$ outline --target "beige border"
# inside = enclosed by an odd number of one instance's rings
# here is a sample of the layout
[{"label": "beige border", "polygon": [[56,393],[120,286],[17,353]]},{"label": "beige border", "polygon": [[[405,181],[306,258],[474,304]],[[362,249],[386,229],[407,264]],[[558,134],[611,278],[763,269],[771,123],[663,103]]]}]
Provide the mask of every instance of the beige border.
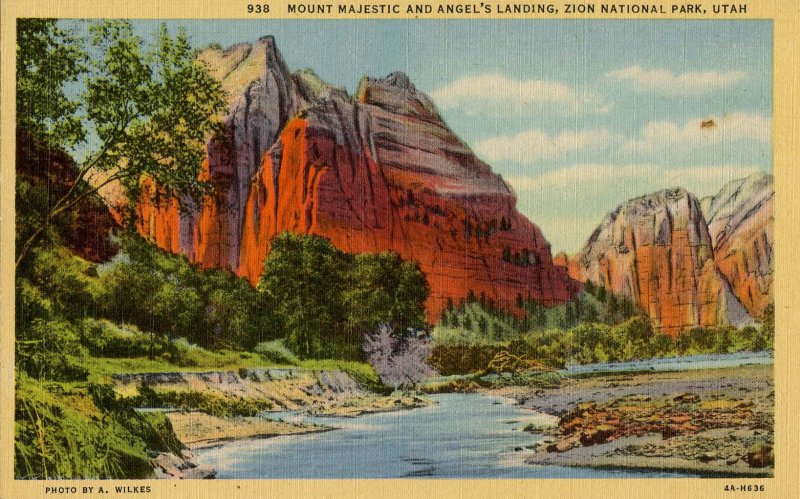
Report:
[{"label": "beige border", "polygon": [[[795,159],[798,155],[798,103],[800,39],[800,8],[795,0],[722,0],[717,3],[747,4],[747,16],[715,16],[710,13],[711,0],[699,0],[710,12],[704,16],[663,16],[658,19],[722,19],[774,19],[774,105],[773,123],[774,171],[776,182],[776,317],[778,334],[776,340],[776,460],[775,479],[598,479],[546,480],[333,480],[167,481],[13,481],[13,346],[14,136],[15,18],[20,17],[89,17],[254,19],[245,12],[247,3],[269,3],[273,9],[268,18],[285,18],[285,0],[232,0],[214,2],[195,0],[172,2],[153,0],[61,0],[5,0],[2,4],[0,59],[2,67],[0,204],[0,296],[2,303],[0,315],[0,499],[45,497],[144,497],[177,499],[184,497],[230,498],[269,497],[587,497],[646,497],[652,499],[682,497],[759,497],[800,498],[798,427],[800,423],[796,378],[800,373],[800,334],[795,334],[800,322],[797,304],[800,290],[795,278],[800,275],[800,265],[793,259],[800,240],[799,205],[795,198],[800,194],[800,180]],[[150,485],[150,494],[80,494],[82,486]],[[765,484],[766,492],[723,492],[726,484]],[[398,3],[406,6],[410,0],[354,0],[305,0],[305,3]],[[644,4],[661,3],[668,5],[694,2],[654,0],[611,0],[606,3]],[[76,486],[78,494],[45,494],[45,486]],[[574,18],[654,18],[646,16],[594,16],[575,16]],[[564,18],[563,13],[535,18]],[[487,3],[514,3],[509,1],[483,0]],[[554,4],[582,3],[553,0]],[[599,4],[603,0],[586,0],[582,2]],[[540,0],[520,3],[548,3]],[[480,16],[465,15],[455,17],[472,18]],[[439,3],[421,0],[412,3]],[[461,3],[481,3],[467,0]],[[391,18],[414,17],[402,15]]]}]

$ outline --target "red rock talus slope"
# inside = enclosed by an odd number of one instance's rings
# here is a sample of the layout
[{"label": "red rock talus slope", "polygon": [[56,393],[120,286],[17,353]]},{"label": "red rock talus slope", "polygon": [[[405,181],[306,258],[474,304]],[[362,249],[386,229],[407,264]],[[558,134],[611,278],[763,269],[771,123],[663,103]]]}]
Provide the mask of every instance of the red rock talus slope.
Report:
[{"label": "red rock talus slope", "polygon": [[773,252],[773,217],[772,208],[774,193],[772,176],[764,173],[757,173],[745,178],[728,183],[717,195],[702,199],[701,205],[707,220],[717,266],[732,286],[733,292],[753,316],[760,317],[768,304],[772,303],[772,287],[774,267]]},{"label": "red rock talus slope", "polygon": [[432,288],[427,308],[429,321],[436,319],[449,298],[456,303],[472,290],[477,295],[483,294],[508,310],[514,310],[517,294],[549,305],[569,299],[580,287],[562,268],[553,265],[549,245],[538,228],[515,209],[516,199],[510,187],[471,151],[445,124],[431,101],[400,72],[381,79],[362,79],[355,97],[325,83],[308,71],[290,75],[269,36],[253,46],[239,45],[225,51],[210,50],[201,55],[231,94],[226,140],[212,142],[202,175],[215,186],[216,193],[185,215],[179,215],[176,202],[140,202],[138,229],[163,248],[186,253],[192,260],[208,267],[229,266],[256,284],[272,237],[283,231],[324,236],[340,249],[351,252],[395,251],[404,258],[418,261]]},{"label": "red rock talus slope", "polygon": [[[43,142],[19,127],[16,131],[16,217],[18,245],[27,239],[39,225],[53,204],[68,192],[75,182],[78,169],[70,155],[60,149]],[[118,225],[104,201],[97,196],[87,196],[72,208],[52,221],[51,230],[57,233],[62,243],[84,259],[95,262],[103,262],[114,256],[118,249],[110,237],[112,232]]]},{"label": "red rock talus slope", "polygon": [[647,313],[662,332],[673,335],[696,326],[711,326],[722,324],[742,325],[752,320],[731,290],[730,286],[715,264],[711,238],[697,199],[683,189],[670,189],[631,200],[609,213],[592,235],[583,250],[576,258],[577,265],[583,279],[592,281],[630,298]]}]

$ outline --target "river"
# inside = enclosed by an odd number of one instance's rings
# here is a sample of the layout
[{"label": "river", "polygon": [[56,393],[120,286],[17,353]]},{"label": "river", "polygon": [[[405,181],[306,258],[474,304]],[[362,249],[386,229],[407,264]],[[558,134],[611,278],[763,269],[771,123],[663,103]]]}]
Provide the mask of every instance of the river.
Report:
[{"label": "river", "polygon": [[[389,478],[408,477],[457,478],[574,478],[665,477],[688,476],[673,473],[633,471],[529,465],[523,459],[533,451],[529,448],[543,437],[522,431],[527,424],[553,421],[551,416],[513,405],[513,401],[482,394],[443,394],[432,396],[438,404],[424,408],[366,415],[354,418],[330,417],[310,417],[295,413],[268,413],[267,417],[323,424],[338,429],[327,432],[238,441],[198,451],[200,461],[214,467],[221,479],[288,478]],[[698,356],[605,366],[606,370],[647,369],[678,369],[724,367],[754,363],[772,363],[772,356],[760,354],[732,354],[725,356]],[[583,372],[592,372],[603,367],[595,365]]]},{"label": "river", "polygon": [[[198,451],[200,461],[218,470],[217,478],[251,479],[256,478],[381,478],[414,477],[465,478],[602,477],[644,476],[651,477],[679,476],[666,473],[641,473],[528,465],[523,462],[525,456],[533,451],[526,449],[542,437],[522,431],[526,424],[547,421],[549,416],[512,405],[510,401],[479,394],[445,394],[432,396],[439,404],[424,408],[366,415],[355,418],[293,416],[297,420],[319,423],[339,428],[335,431],[232,442],[219,447]],[[284,419],[293,418],[284,412]]]},{"label": "river", "polygon": [[773,363],[773,356],[771,352],[764,351],[760,352],[741,352],[726,354],[710,354],[648,359],[614,363],[604,363],[577,365],[569,365],[562,372],[569,374],[576,374],[639,371],[679,371],[693,369],[711,369],[733,367],[745,365],[768,365]]}]

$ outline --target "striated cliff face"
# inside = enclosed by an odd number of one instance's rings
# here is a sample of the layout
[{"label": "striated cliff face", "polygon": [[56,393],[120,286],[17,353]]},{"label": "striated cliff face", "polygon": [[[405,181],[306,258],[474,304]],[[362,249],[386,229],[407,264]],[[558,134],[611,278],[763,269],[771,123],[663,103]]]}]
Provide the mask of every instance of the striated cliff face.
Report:
[{"label": "striated cliff face", "polygon": [[221,83],[229,98],[225,133],[211,142],[208,147],[208,156],[203,165],[201,178],[213,185],[215,194],[204,199],[200,206],[192,206],[191,200],[184,200],[191,207],[184,213],[179,213],[177,200],[155,201],[155,187],[150,184],[143,186],[144,195],[137,209],[138,230],[164,249],[187,254],[189,258],[205,267],[238,267],[241,250],[240,246],[245,206],[252,177],[261,166],[264,152],[273,145],[280,131],[291,116],[307,105],[276,47],[273,37],[263,37],[255,45],[244,44],[236,45],[226,50],[208,49],[198,57]]},{"label": "striated cliff face", "polygon": [[651,317],[662,332],[673,335],[695,326],[712,326],[720,324],[744,325],[752,320],[733,292],[730,285],[715,263],[712,239],[697,199],[683,189],[670,189],[631,200],[609,213],[592,235],[570,270],[583,280],[591,280],[631,299]]},{"label": "striated cliff face", "polygon": [[748,177],[730,182],[716,196],[704,198],[700,203],[708,224],[716,264],[731,285],[733,292],[753,316],[760,317],[766,307],[772,300],[772,288],[774,265],[773,213],[772,208],[774,193],[772,176],[764,173],[757,173]]},{"label": "striated cliff face", "polygon": [[395,251],[406,259],[418,261],[432,288],[427,307],[429,321],[436,319],[449,298],[456,303],[471,291],[484,295],[509,311],[514,309],[517,294],[549,305],[567,300],[579,290],[579,284],[568,277],[565,269],[553,265],[549,245],[538,228],[516,210],[516,198],[510,187],[484,163],[446,126],[430,99],[415,88],[406,75],[397,72],[381,79],[363,78],[354,98],[342,89],[328,85],[310,72],[289,73],[270,36],[253,45],[237,45],[225,51],[209,50],[200,56],[230,94],[230,110],[226,120],[226,136],[210,143],[202,177],[213,184],[216,193],[182,215],[175,200],[157,200],[155,187],[147,184],[137,210],[137,230],[163,248],[185,254],[205,267],[230,267],[256,284],[272,237],[283,231],[321,235],[343,250],[350,252]]}]

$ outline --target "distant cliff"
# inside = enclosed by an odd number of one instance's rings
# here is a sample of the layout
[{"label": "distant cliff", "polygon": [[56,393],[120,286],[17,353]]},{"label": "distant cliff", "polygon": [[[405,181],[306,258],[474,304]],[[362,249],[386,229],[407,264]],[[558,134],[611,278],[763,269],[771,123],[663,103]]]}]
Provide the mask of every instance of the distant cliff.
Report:
[{"label": "distant cliff", "polygon": [[636,305],[648,314],[662,332],[673,335],[696,326],[714,326],[720,324],[731,324],[739,326],[753,321],[735,294],[729,282],[717,266],[712,239],[698,200],[683,189],[669,189],[630,200],[608,214],[591,236],[583,250],[567,263],[573,275],[582,280],[592,281],[633,300]]},{"label": "distant cliff", "polygon": [[753,316],[760,317],[767,305],[772,302],[772,288],[774,267],[773,204],[774,191],[772,175],[757,173],[748,177],[730,182],[716,196],[704,198],[700,203],[707,220],[717,266],[730,283],[734,293]]}]

